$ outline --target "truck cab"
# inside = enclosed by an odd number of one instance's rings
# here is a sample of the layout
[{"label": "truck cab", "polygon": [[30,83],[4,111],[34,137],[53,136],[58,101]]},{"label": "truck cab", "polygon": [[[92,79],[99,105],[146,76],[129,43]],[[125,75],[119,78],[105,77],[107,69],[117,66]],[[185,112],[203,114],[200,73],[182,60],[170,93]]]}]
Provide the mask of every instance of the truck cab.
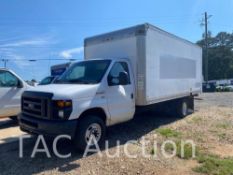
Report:
[{"label": "truck cab", "polygon": [[21,96],[24,90],[25,90],[30,86],[25,82],[16,74],[12,71],[7,69],[1,68],[0,69],[0,118],[6,117],[10,117],[15,119],[16,117],[20,112]]},{"label": "truck cab", "polygon": [[132,119],[135,111],[135,92],[134,79],[130,63],[128,59],[94,59],[75,63],[60,77],[53,84],[44,86],[39,86],[24,92],[22,96],[22,111],[20,115],[20,124],[21,130],[36,134],[43,134],[53,136],[64,134],[71,136],[76,143],[78,148],[84,149],[93,132],[94,133],[98,142],[101,142],[105,133],[105,127]]}]

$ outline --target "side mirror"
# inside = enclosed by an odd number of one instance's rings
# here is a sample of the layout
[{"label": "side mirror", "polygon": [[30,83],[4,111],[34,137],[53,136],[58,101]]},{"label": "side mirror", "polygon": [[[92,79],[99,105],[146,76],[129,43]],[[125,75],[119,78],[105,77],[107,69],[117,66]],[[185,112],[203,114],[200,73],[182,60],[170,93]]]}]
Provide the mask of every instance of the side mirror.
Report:
[{"label": "side mirror", "polygon": [[23,84],[19,79],[17,83],[17,88],[23,88]]},{"label": "side mirror", "polygon": [[129,77],[127,73],[128,72],[120,72],[119,75],[119,85],[127,85],[129,82]]}]

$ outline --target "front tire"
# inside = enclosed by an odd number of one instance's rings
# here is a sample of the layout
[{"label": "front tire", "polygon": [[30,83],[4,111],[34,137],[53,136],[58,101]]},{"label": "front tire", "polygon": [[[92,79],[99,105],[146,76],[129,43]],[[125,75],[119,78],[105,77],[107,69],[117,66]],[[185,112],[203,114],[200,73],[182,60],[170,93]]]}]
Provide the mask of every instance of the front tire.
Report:
[{"label": "front tire", "polygon": [[104,121],[99,117],[90,115],[89,115],[80,120],[78,125],[77,128],[74,140],[73,140],[76,147],[77,148],[82,151],[84,151],[89,143],[93,144],[90,140],[94,135],[94,137],[97,142],[100,148],[102,146],[105,140],[106,128]]}]

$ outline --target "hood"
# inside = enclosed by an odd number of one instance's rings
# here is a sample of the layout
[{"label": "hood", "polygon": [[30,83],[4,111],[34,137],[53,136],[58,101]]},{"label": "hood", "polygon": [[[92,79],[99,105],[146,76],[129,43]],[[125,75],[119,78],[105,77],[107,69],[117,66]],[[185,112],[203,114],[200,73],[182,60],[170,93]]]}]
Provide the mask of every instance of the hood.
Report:
[{"label": "hood", "polygon": [[51,85],[47,85],[39,86],[28,89],[28,91],[39,92],[43,92],[52,93],[54,94],[53,99],[69,99],[86,98],[95,96],[96,93],[99,87],[99,85],[98,84],[94,85],[78,84],[49,84]]}]

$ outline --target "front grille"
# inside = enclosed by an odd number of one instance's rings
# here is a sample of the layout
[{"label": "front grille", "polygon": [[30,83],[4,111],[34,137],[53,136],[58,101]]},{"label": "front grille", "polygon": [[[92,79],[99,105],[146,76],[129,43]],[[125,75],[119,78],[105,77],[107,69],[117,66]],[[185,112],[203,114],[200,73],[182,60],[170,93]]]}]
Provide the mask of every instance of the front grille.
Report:
[{"label": "front grille", "polygon": [[27,97],[23,97],[22,102],[23,103],[22,106],[23,108],[22,109],[23,113],[37,117],[41,117],[46,118],[49,116],[47,108],[49,107],[45,104],[47,104],[47,100],[45,99],[31,98]]},{"label": "front grille", "polygon": [[51,116],[51,102],[52,94],[48,93],[34,92],[27,91],[23,93],[22,98],[22,113],[29,116],[40,118],[50,118]]}]

